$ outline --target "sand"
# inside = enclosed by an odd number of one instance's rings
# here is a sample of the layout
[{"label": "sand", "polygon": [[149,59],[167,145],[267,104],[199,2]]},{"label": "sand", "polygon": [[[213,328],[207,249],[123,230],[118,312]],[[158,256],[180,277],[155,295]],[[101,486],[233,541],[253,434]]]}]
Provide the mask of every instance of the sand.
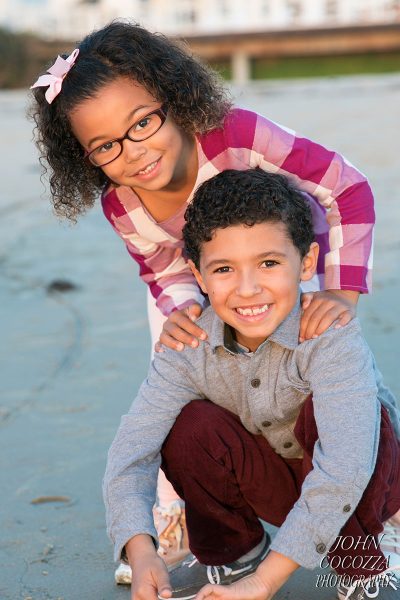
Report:
[{"label": "sand", "polygon": [[[40,182],[40,172],[31,139],[31,124],[24,119],[26,96],[24,92],[4,92],[0,94],[0,118],[2,143],[0,217],[0,288],[1,324],[0,435],[1,492],[0,599],[5,600],[103,600],[130,599],[128,588],[114,586],[111,544],[106,537],[101,489],[106,454],[122,413],[126,412],[146,371],[150,352],[145,309],[145,288],[137,276],[137,269],[101,213],[99,204],[74,227],[59,223],[51,212],[46,192]],[[400,398],[400,386],[397,374],[399,350],[400,174],[397,137],[400,118],[400,75],[289,82],[260,83],[233,90],[240,104],[254,109],[344,154],[369,176],[377,201],[375,280],[373,296],[361,298],[359,311],[366,334],[387,382]],[[334,589],[316,589],[317,573],[301,571],[275,596],[279,600],[334,600]]]}]

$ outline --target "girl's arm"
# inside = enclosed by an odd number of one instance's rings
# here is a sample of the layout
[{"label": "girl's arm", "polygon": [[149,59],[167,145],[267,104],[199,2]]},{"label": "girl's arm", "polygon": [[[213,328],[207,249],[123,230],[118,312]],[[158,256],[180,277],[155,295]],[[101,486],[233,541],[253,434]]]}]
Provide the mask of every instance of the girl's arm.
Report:
[{"label": "girl's arm", "polygon": [[273,170],[289,177],[296,187],[308,193],[327,210],[326,217],[329,227],[329,248],[325,255],[324,290],[350,290],[368,294],[371,285],[372,249],[372,233],[375,220],[373,195],[366,177],[342,156],[263,117],[243,111],[249,122],[253,121],[254,139],[252,151],[256,156],[257,166],[269,170]]},{"label": "girl's arm", "polygon": [[204,306],[204,298],[188,265],[182,254],[183,240],[175,238],[164,231],[153,222],[148,220],[142,209],[137,206],[128,211],[119,199],[116,190],[103,193],[102,200],[103,212],[116,233],[124,242],[129,254],[139,266],[139,275],[149,288],[161,313],[168,317],[173,311],[184,309],[195,303]]}]

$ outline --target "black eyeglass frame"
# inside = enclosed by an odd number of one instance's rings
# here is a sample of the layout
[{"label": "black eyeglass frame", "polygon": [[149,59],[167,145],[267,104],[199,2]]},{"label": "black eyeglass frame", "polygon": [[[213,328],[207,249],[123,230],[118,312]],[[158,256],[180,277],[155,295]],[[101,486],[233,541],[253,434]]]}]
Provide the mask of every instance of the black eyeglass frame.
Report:
[{"label": "black eyeglass frame", "polygon": [[[167,117],[168,109],[167,103],[164,103],[160,108],[152,111],[144,115],[129,127],[124,136],[104,142],[95,148],[89,151],[86,151],[83,158],[89,161],[92,166],[99,168],[101,168],[109,164],[118,158],[123,153],[123,141],[127,139],[133,142],[141,142],[147,140],[158,132],[165,122]],[[160,126],[148,136],[138,140],[132,138],[129,133],[136,123],[152,115],[158,115],[161,120]],[[96,164],[91,160],[90,156],[100,148],[106,144],[118,142],[120,146],[120,152],[111,160],[101,165]]]}]

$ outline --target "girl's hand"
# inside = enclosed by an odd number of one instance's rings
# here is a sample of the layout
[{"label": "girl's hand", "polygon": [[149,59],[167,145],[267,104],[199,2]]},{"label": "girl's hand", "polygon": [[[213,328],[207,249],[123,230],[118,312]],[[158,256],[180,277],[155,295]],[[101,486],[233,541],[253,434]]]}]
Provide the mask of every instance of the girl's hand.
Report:
[{"label": "girl's hand", "polygon": [[316,292],[302,294],[301,300],[303,312],[300,325],[299,341],[302,342],[307,339],[316,338],[332,325],[336,321],[336,328],[339,328],[349,323],[356,316],[356,306],[360,292],[348,290],[327,290]]},{"label": "girl's hand", "polygon": [[199,340],[205,340],[207,336],[206,332],[199,327],[194,323],[201,314],[203,309],[200,304],[195,303],[184,309],[178,310],[171,313],[165,322],[159,340],[155,346],[155,352],[163,352],[162,345],[177,351],[183,351],[185,344],[194,348],[199,345]]},{"label": "girl's hand", "polygon": [[227,586],[208,584],[201,589],[196,596],[194,600],[269,600],[273,598],[271,589],[261,578],[257,573],[253,574]]}]

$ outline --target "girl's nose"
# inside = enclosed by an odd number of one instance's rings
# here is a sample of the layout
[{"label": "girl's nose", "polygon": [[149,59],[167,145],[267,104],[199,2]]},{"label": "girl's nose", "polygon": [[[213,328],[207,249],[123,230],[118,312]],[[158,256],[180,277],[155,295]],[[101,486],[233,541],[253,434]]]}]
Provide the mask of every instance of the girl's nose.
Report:
[{"label": "girl's nose", "polygon": [[134,142],[129,139],[125,139],[123,142],[123,154],[127,162],[135,162],[144,156],[146,152],[146,148],[142,142]]}]

